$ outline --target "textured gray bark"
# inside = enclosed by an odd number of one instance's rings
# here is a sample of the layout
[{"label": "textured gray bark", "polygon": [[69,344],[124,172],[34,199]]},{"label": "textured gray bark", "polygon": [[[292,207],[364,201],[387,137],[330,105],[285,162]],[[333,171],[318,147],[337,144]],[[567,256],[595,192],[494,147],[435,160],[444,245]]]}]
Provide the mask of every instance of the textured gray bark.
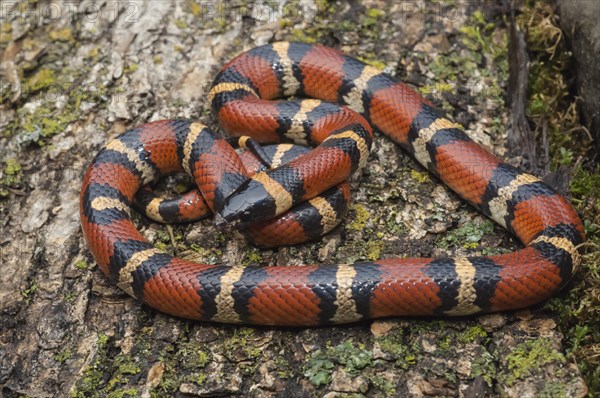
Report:
[{"label": "textured gray bark", "polygon": [[[8,196],[0,202],[0,395],[41,397],[68,396],[290,396],[473,396],[496,395],[519,397],[559,394],[582,397],[587,390],[574,363],[566,355],[552,313],[542,307],[511,313],[452,320],[398,319],[340,327],[301,329],[245,328],[188,322],[158,313],[140,305],[107,281],[94,265],[80,231],[78,215],[79,190],[83,171],[108,138],[140,123],[165,118],[198,118],[209,123],[204,101],[207,87],[220,65],[242,51],[274,39],[301,39],[319,41],[376,62],[401,78],[430,87],[458,75],[458,85],[470,85],[472,91],[441,102],[475,139],[500,155],[505,151],[503,129],[495,127],[499,119],[507,120],[501,97],[506,84],[490,59],[464,48],[459,29],[470,21],[415,2],[383,3],[368,1],[336,4],[335,11],[305,1],[295,5],[224,5],[221,13],[213,3],[151,1],[147,3],[98,1],[90,8],[55,2],[2,3],[2,103],[0,158],[4,162],[13,159],[21,165],[21,181],[8,184]],[[239,235],[225,236],[215,231],[208,221],[173,229],[178,241],[170,242],[166,228],[139,218],[144,235],[181,256],[202,261],[223,261],[229,263],[291,264],[356,261],[381,257],[487,253],[518,248],[518,244],[429,176],[385,137],[377,136],[367,170],[353,180],[355,202],[346,222],[320,242],[272,251],[260,251],[248,246]],[[458,57],[449,70],[430,69],[437,57]],[[497,27],[487,38],[504,45],[504,28]],[[492,98],[471,95],[493,86],[501,92]],[[476,58],[491,71],[483,75],[468,65]],[[63,18],[47,18],[54,9]],[[44,148],[31,143],[42,139]]]},{"label": "textured gray bark", "polygon": [[598,22],[600,15],[600,2],[593,0],[558,0],[558,7],[561,17],[561,25],[569,37],[573,49],[577,72],[577,89],[582,101],[582,112],[585,122],[594,138],[594,142],[597,153],[600,153],[600,65],[598,61],[598,55],[600,51],[600,26]]}]

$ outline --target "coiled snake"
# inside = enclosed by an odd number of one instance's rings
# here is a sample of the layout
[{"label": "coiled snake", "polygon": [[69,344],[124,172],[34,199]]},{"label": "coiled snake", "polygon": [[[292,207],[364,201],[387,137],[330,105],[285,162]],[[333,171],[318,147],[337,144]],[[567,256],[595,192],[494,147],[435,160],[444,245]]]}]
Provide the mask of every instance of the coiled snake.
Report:
[{"label": "coiled snake", "polygon": [[[214,80],[208,100],[223,129],[234,137],[251,136],[254,141],[242,137],[236,144],[253,148],[239,158],[230,143],[199,123],[183,120],[165,120],[139,126],[112,140],[97,156],[84,175],[80,211],[84,236],[97,263],[127,293],[158,310],[181,317],[218,322],[283,325],[320,325],[402,315],[464,315],[521,308],[545,300],[567,283],[580,260],[576,248],[584,239],[583,225],[568,201],[539,179],[510,166],[471,140],[464,131],[408,86],[340,51],[317,45],[279,42],[252,49],[227,63]],[[137,200],[150,216],[160,221],[188,221],[214,210],[216,226],[242,226],[256,243],[263,245],[292,243],[314,238],[334,227],[347,203],[349,193],[344,181],[367,162],[374,128],[383,133],[407,151],[461,197],[514,234],[526,247],[513,253],[488,257],[422,258],[400,258],[350,264],[254,267],[199,264],[176,258],[154,247],[141,235],[130,218],[131,207],[140,188],[163,174],[184,170],[194,178],[200,191],[166,202],[143,190]],[[251,143],[277,143],[283,141],[318,145],[309,153],[289,144],[262,148]],[[288,96],[318,98],[289,101],[276,100]]]}]

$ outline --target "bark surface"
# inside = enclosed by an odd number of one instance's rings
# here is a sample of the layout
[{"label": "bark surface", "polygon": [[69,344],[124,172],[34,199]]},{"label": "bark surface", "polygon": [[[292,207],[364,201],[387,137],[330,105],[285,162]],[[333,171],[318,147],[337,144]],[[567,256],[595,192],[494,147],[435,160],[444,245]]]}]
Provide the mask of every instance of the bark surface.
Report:
[{"label": "bark surface", "polygon": [[[501,156],[505,151],[507,111],[503,101],[508,74],[507,33],[498,10],[458,6],[447,10],[432,3],[360,1],[329,3],[222,3],[181,1],[123,2],[100,1],[88,3],[23,1],[2,3],[2,93],[0,155],[4,167],[0,208],[0,397],[144,397],[199,396],[287,397],[482,396],[584,396],[587,390],[578,369],[565,352],[554,315],[548,307],[462,319],[393,319],[340,327],[293,329],[232,327],[184,321],[155,312],[128,297],[99,272],[88,251],[79,226],[78,205],[81,176],[97,151],[111,138],[135,125],[158,119],[193,118],[212,123],[205,101],[208,86],[219,67],[238,53],[273,40],[299,40],[317,42],[339,48],[416,85],[461,124],[478,141]],[[367,168],[351,182],[354,189],[352,208],[343,224],[319,242],[267,251],[252,248],[238,234],[226,235],[215,231],[208,221],[184,226],[164,227],[139,217],[140,230],[157,245],[186,258],[212,262],[274,264],[345,262],[389,257],[500,253],[520,247],[508,234],[460,200],[386,138],[377,135]],[[476,43],[476,28],[488,47]],[[488,23],[471,16],[484,15]]]}]

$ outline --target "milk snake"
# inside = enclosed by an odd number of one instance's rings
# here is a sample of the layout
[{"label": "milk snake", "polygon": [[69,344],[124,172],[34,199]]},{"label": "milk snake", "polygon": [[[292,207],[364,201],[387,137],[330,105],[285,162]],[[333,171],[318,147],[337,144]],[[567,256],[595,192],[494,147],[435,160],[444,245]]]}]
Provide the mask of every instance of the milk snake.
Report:
[{"label": "milk snake", "polygon": [[[471,140],[463,130],[406,84],[340,51],[318,45],[278,42],[251,49],[226,64],[214,79],[208,100],[223,129],[245,146],[247,134],[260,143],[292,142],[319,145],[309,153],[288,145],[269,147],[248,150],[240,158],[227,139],[222,139],[202,124],[186,120],[163,120],[139,126],[110,141],[90,165],[83,179],[79,213],[85,238],[100,269],[130,295],[156,309],[180,317],[217,322],[280,325],[323,325],[394,316],[415,315],[452,316],[523,308],[544,300],[566,285],[580,260],[576,247],[585,240],[582,223],[569,202],[542,181],[507,164]],[[154,247],[139,233],[130,216],[138,190],[161,175],[184,170],[194,178],[200,191],[165,203],[148,192],[138,194],[137,203],[157,221],[187,221],[214,210],[216,226],[246,228],[258,244],[298,242],[314,238],[335,226],[348,201],[348,191],[344,181],[367,162],[374,129],[388,136],[465,200],[511,232],[526,246],[521,251],[488,257],[402,258],[347,264],[293,266],[256,266],[199,264],[176,258]],[[286,151],[301,155],[286,163]],[[284,101],[278,99],[292,96],[311,99]],[[305,210],[287,210],[296,205]]]}]

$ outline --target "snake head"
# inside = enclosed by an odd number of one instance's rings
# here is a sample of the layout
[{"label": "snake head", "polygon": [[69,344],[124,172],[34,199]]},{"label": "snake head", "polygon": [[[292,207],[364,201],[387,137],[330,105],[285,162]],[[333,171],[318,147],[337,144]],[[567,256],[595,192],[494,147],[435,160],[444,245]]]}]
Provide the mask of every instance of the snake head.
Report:
[{"label": "snake head", "polygon": [[235,229],[236,229],[237,225],[235,222],[229,222],[218,213],[215,213],[213,220],[213,225],[218,229],[225,232],[230,232]]},{"label": "snake head", "polygon": [[213,223],[217,228],[224,230],[239,229],[244,228],[253,223],[270,219],[276,216],[276,203],[274,198],[268,193],[263,184],[254,179],[248,179],[243,183],[228,197],[224,201],[222,207],[216,211]]}]

